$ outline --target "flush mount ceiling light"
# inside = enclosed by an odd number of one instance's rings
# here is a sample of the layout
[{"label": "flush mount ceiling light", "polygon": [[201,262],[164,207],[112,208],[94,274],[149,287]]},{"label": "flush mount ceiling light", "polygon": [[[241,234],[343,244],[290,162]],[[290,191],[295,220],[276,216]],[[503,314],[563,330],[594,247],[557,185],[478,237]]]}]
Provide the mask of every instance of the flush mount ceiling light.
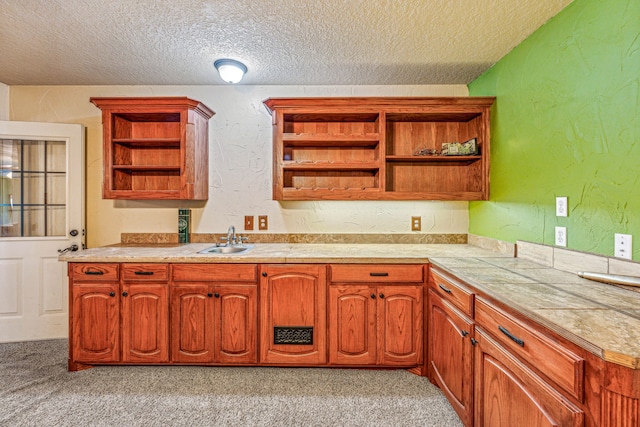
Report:
[{"label": "flush mount ceiling light", "polygon": [[247,67],[242,63],[238,61],[230,59],[219,59],[214,62],[214,66],[218,71],[222,79],[226,82],[234,84],[239,82],[247,71]]}]

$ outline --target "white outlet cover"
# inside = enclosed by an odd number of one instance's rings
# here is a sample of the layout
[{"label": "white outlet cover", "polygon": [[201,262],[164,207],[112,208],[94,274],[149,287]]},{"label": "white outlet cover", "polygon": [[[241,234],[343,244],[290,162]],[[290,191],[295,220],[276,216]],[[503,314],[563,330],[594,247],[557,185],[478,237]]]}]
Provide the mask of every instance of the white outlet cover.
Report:
[{"label": "white outlet cover", "polygon": [[556,197],[556,216],[559,217],[567,217],[568,215],[568,198],[566,197]]},{"label": "white outlet cover", "polygon": [[620,234],[616,233],[614,237],[614,256],[620,258],[628,259],[632,259],[632,235],[626,234]]},{"label": "white outlet cover", "polygon": [[567,245],[567,232],[566,227],[555,227],[555,245],[558,246],[566,247]]}]

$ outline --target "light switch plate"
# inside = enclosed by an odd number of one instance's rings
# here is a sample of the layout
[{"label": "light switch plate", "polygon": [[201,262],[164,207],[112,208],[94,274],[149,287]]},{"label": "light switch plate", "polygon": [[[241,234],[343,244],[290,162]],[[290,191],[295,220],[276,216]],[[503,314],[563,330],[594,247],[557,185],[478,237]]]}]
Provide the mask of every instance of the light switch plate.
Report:
[{"label": "light switch plate", "polygon": [[614,248],[614,256],[617,257],[627,259],[632,259],[632,235],[626,234],[620,234],[616,233],[614,237],[615,241]]},{"label": "light switch plate", "polygon": [[244,230],[246,231],[255,229],[254,228],[254,216],[245,216],[244,219]]},{"label": "light switch plate", "polygon": [[555,227],[555,245],[558,246],[566,247],[567,245],[567,232],[566,227]]},{"label": "light switch plate", "polygon": [[568,198],[566,197],[556,197],[556,216],[559,217],[567,217],[568,215]]}]

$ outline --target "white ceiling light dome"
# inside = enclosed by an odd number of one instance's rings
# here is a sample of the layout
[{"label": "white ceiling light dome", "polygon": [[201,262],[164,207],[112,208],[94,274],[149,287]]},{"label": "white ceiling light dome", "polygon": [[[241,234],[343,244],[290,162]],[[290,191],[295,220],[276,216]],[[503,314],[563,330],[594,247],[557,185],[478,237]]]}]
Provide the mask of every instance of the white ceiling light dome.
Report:
[{"label": "white ceiling light dome", "polygon": [[220,76],[225,82],[233,84],[240,82],[244,75],[247,71],[247,67],[242,63],[238,61],[231,59],[219,59],[214,62],[214,67],[217,69]]}]

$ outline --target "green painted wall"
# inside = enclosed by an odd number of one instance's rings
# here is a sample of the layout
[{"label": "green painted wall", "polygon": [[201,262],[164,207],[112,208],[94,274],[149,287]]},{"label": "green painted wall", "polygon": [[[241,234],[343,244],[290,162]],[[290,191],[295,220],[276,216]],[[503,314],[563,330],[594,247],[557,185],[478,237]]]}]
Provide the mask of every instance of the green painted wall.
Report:
[{"label": "green painted wall", "polygon": [[[491,167],[491,195],[489,201],[470,203],[470,233],[512,242],[517,239],[553,245],[555,226],[567,226],[568,248],[613,256],[614,233],[632,234],[634,239],[633,260],[640,260],[640,0],[576,0],[514,49],[489,70],[469,85],[470,96],[497,96],[492,112]],[[569,217],[560,219],[555,216],[555,196],[567,196],[569,200]]]}]

